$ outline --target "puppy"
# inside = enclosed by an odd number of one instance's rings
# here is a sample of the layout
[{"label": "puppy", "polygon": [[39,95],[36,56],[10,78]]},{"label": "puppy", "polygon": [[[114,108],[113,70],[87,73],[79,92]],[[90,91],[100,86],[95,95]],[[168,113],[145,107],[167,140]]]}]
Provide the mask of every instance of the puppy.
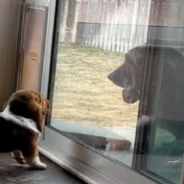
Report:
[{"label": "puppy", "polygon": [[24,90],[20,90],[11,95],[11,96],[4,106],[4,109],[2,113],[0,113],[0,152],[3,153],[11,152],[15,160],[20,164],[27,163],[31,168],[36,169],[46,169],[46,164],[42,163],[39,158],[38,148],[38,144],[44,124],[44,119],[46,115],[49,111],[50,105],[49,101],[45,99],[38,93],[34,91]]}]

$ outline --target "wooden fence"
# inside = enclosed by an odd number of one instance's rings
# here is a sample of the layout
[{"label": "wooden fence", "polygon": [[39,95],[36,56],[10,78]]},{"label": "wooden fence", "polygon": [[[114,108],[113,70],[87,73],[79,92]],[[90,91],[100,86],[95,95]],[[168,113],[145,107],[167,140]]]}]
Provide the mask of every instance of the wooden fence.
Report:
[{"label": "wooden fence", "polygon": [[148,29],[149,26],[163,26],[180,27],[184,25],[183,6],[184,3],[182,1],[178,4],[164,0],[95,0],[65,0],[64,3],[62,22],[62,31],[61,42],[70,43],[72,42],[78,44],[86,46],[97,47],[114,52],[120,52],[125,53],[130,49],[136,46],[141,45],[147,41]]}]

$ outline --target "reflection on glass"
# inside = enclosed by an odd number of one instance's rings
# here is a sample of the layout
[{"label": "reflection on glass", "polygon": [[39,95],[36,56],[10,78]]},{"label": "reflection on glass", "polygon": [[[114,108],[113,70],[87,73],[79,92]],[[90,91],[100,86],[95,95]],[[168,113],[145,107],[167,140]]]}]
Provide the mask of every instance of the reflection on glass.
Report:
[{"label": "reflection on glass", "polygon": [[[173,182],[174,183],[179,183],[181,175],[181,160],[183,152],[183,108],[184,89],[183,85],[184,73],[184,61],[181,45],[174,42],[181,39],[173,36],[174,30],[179,35],[180,28],[175,29],[174,26],[181,26],[166,21],[167,13],[171,11],[172,7],[168,2],[167,8],[161,9],[162,15],[162,20],[155,18],[159,13],[156,9],[163,4],[158,2],[159,6],[149,1],[142,2],[141,7],[138,1],[132,2],[128,1],[110,0],[86,0],[74,1],[68,0],[62,6],[60,39],[58,50],[51,126],[87,145],[94,151],[97,151],[106,156],[146,174],[163,183]],[[173,15],[169,13],[169,19],[176,23],[176,12],[173,10]],[[170,46],[177,45],[177,49]],[[137,116],[139,117],[137,125]]]},{"label": "reflection on glass", "polygon": [[[129,49],[133,48],[127,38],[128,33],[133,27],[126,25],[127,20],[122,19],[122,10],[129,13],[122,3],[118,5],[118,1],[82,1],[77,2],[75,1],[67,1],[62,6],[60,38],[60,43],[58,47],[57,67],[56,72],[54,94],[52,117],[51,126],[64,132],[82,142],[89,145],[94,149],[119,161],[129,166],[132,166],[133,151],[135,136],[135,129],[137,120],[138,102],[140,96],[140,92],[130,87],[136,82],[134,78],[143,73],[137,73],[136,68],[138,66],[133,64],[136,59],[136,55],[134,50],[130,52],[129,57],[124,55]],[[142,40],[137,39],[137,45],[142,44],[143,41],[146,41],[144,33]],[[96,11],[102,9],[104,17],[99,17]],[[129,9],[133,10],[131,6],[128,4]],[[131,69],[132,65],[135,73]],[[131,88],[130,94],[127,93]],[[136,98],[132,99],[130,95]],[[140,34],[142,29],[140,28]]]},{"label": "reflection on glass", "polygon": [[139,120],[140,128],[149,127],[145,133],[147,136],[147,147],[143,147],[145,158],[141,161],[145,164],[142,171],[148,171],[153,174],[160,176],[159,180],[165,179],[165,182],[170,181],[174,183],[179,183],[181,174],[182,164],[182,159],[184,144],[184,123],[183,119],[184,99],[183,92],[184,94],[184,58],[181,51],[175,49],[169,48],[157,48],[158,49],[152,48],[150,52],[154,53],[154,64],[152,64],[152,76],[150,81],[152,81],[151,88],[150,97],[152,100],[147,106],[149,110],[149,115],[142,115]]}]

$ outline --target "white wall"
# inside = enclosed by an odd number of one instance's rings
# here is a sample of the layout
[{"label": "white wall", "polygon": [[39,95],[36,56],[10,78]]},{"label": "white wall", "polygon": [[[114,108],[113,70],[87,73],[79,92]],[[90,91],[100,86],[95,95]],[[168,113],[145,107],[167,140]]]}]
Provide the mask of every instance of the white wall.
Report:
[{"label": "white wall", "polygon": [[19,24],[19,20],[20,6],[21,0],[0,0],[0,111],[5,101],[13,91],[14,86],[16,57],[17,46],[18,32]]}]

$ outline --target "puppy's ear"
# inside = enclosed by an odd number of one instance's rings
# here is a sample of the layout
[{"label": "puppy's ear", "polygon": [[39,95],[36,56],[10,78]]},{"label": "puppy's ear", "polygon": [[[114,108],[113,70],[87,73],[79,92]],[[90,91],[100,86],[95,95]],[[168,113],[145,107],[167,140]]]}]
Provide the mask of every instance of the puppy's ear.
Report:
[{"label": "puppy's ear", "polygon": [[42,109],[43,107],[44,112],[49,112],[50,110],[50,104],[49,100],[45,99],[44,98],[42,105]]},{"label": "puppy's ear", "polygon": [[46,100],[47,108],[49,111],[50,107],[50,101],[48,100]]}]

